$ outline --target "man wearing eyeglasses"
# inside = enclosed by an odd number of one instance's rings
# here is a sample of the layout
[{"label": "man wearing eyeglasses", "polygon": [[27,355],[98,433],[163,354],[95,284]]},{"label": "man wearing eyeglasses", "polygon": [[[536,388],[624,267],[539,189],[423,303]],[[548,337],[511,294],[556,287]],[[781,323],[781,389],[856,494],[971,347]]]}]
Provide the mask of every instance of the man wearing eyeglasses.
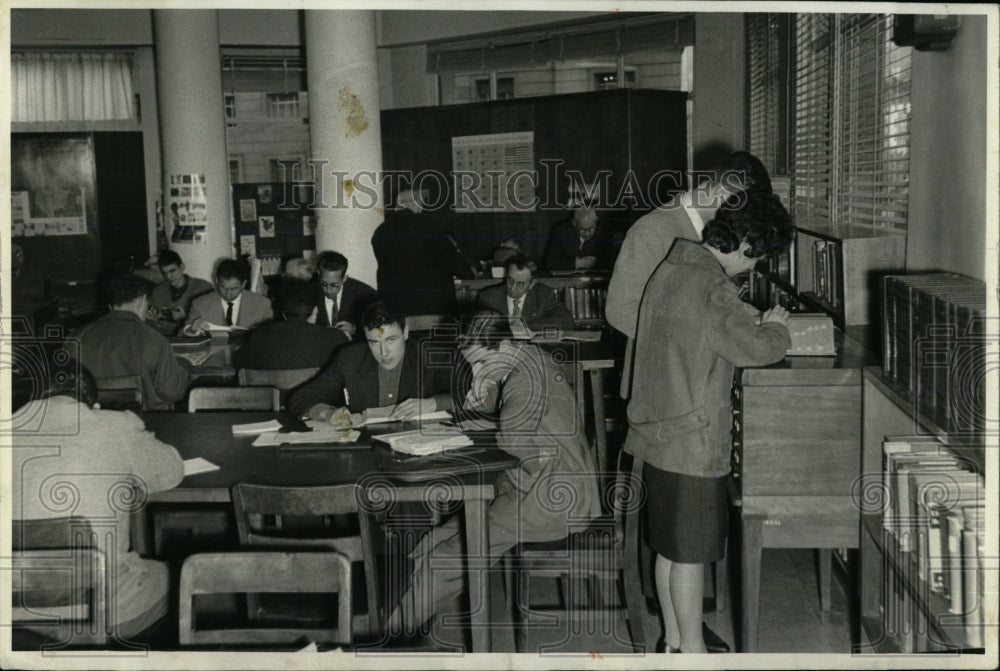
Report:
[{"label": "man wearing eyeglasses", "polygon": [[516,255],[507,259],[504,264],[506,278],[505,283],[484,288],[479,294],[478,301],[482,306],[503,313],[509,317],[516,335],[520,325],[533,332],[537,333],[552,329],[571,330],[575,328],[574,319],[564,303],[557,298],[554,289],[546,285],[537,283],[535,278],[536,266],[535,262],[522,255]]}]

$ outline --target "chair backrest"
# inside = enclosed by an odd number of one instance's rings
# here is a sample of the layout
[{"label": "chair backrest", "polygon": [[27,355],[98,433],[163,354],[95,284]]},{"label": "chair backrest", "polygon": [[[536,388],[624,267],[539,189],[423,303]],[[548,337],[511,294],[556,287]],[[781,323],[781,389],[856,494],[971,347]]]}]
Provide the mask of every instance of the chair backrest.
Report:
[{"label": "chair backrest", "polygon": [[58,518],[60,519],[14,521],[12,528],[12,609],[11,622],[15,629],[41,636],[53,642],[44,646],[48,649],[82,646],[105,645],[112,627],[107,606],[109,584],[105,554],[98,548],[89,522],[82,518]]},{"label": "chair backrest", "polygon": [[280,370],[244,369],[238,370],[238,381],[241,386],[256,385],[270,385],[282,391],[288,391],[304,383],[316,375],[319,371],[319,367],[311,368]]},{"label": "chair backrest", "polygon": [[204,410],[280,410],[279,390],[270,386],[248,386],[246,387],[197,387],[190,390],[188,401],[188,411],[192,413]]},{"label": "chair backrest", "polygon": [[[240,483],[233,486],[231,494],[241,546],[294,549],[327,548],[341,552],[352,562],[363,562],[368,609],[366,617],[359,617],[355,631],[373,634],[381,631],[383,618],[380,610],[379,585],[370,515],[358,509],[357,486],[353,484],[332,486],[290,487],[269,486]],[[333,516],[350,516],[350,523],[357,519],[357,530],[351,525],[343,532]]]},{"label": "chair backrest", "polygon": [[134,375],[130,376],[116,376],[96,377],[98,401],[103,409],[120,409],[143,408],[143,388],[141,376]]},{"label": "chair backrest", "polygon": [[[206,553],[189,556],[182,565],[180,583],[179,640],[181,645],[209,645],[232,644],[263,645],[300,644],[306,641],[342,644],[352,642],[351,601],[351,564],[346,556],[338,552],[295,552],[265,551],[261,552]],[[211,594],[263,594],[267,593],[337,594],[336,620],[311,626],[270,626],[265,622],[249,622],[244,626],[225,628],[199,629],[194,607],[195,596]]]}]

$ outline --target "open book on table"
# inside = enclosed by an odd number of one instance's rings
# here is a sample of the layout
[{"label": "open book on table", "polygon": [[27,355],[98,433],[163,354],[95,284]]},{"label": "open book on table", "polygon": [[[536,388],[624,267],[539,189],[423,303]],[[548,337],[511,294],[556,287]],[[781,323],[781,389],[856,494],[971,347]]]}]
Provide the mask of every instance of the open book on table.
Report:
[{"label": "open book on table", "polygon": [[436,423],[414,430],[375,436],[375,440],[387,443],[393,450],[412,455],[429,455],[461,447],[472,445],[473,441],[457,427]]}]

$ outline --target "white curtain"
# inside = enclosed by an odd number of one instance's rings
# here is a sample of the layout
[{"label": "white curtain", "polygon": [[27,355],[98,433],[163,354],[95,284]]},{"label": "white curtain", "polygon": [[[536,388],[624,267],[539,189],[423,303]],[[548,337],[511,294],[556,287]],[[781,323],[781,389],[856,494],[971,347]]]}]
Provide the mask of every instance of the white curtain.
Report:
[{"label": "white curtain", "polygon": [[131,120],[134,113],[133,98],[132,55],[123,53],[16,53],[12,54],[12,122]]}]

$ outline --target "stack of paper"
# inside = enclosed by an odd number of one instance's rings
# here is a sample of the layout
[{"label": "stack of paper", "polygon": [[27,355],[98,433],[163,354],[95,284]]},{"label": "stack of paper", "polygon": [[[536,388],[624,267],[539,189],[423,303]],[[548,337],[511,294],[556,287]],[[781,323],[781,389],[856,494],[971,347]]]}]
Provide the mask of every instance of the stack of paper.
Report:
[{"label": "stack of paper", "polygon": [[286,444],[321,444],[325,443],[338,444],[355,443],[360,436],[360,431],[345,429],[337,429],[324,422],[313,420],[306,420],[305,424],[313,430],[309,431],[282,432],[274,431],[263,433],[251,444],[255,446],[272,446]]},{"label": "stack of paper", "polygon": [[[370,408],[359,414],[351,413],[352,423],[354,427],[399,421],[390,417],[391,413],[395,410],[396,406],[386,406],[384,407]],[[419,414],[405,421],[425,421],[450,420],[451,416],[448,411],[442,410]]]},{"label": "stack of paper", "polygon": [[276,420],[272,420],[260,422],[243,424],[233,425],[232,430],[233,435],[252,435],[270,432],[275,432],[281,429],[282,425]]},{"label": "stack of paper", "polygon": [[385,442],[395,451],[413,455],[427,455],[439,453],[448,450],[472,445],[473,441],[456,427],[451,427],[440,424],[433,424],[416,430],[387,434],[376,436],[377,440]]}]

